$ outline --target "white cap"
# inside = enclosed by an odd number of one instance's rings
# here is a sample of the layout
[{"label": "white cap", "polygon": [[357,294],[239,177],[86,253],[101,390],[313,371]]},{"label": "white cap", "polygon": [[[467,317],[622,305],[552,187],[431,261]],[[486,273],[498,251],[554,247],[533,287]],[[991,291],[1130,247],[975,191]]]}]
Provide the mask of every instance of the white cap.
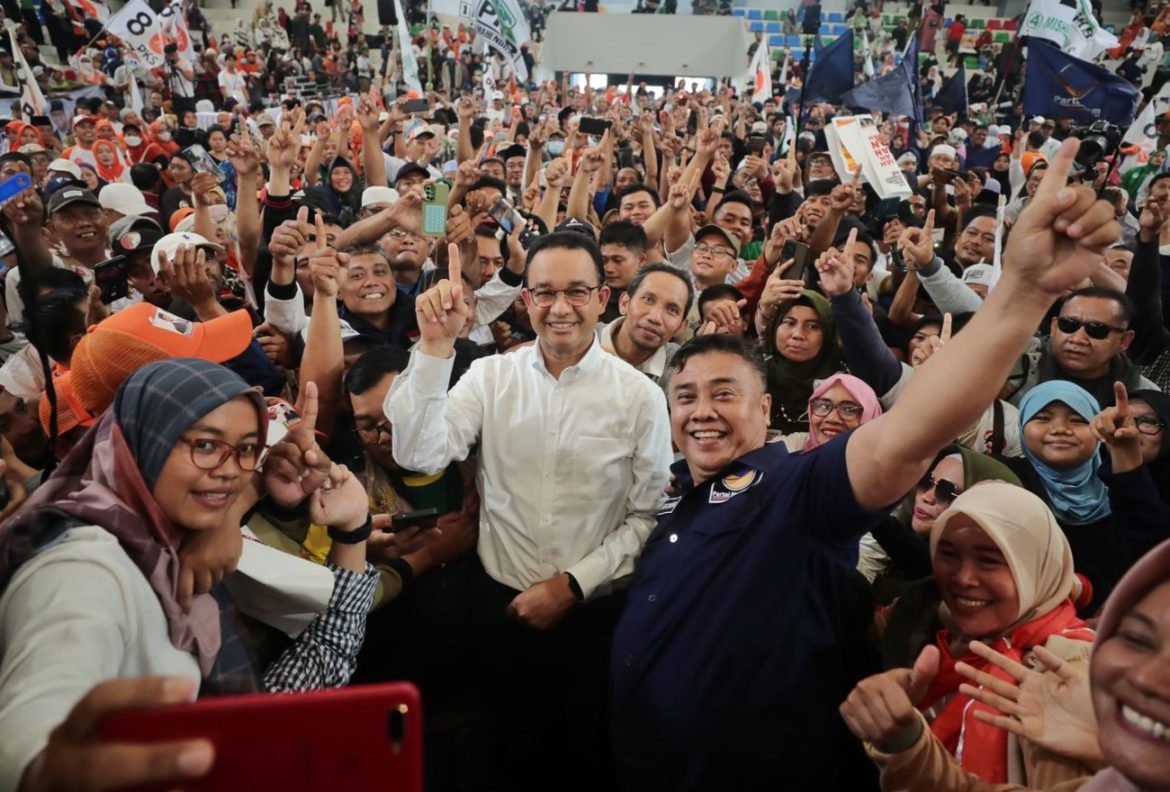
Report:
[{"label": "white cap", "polygon": [[492,101],[504,101],[505,97],[502,91],[496,90],[491,93],[491,97],[490,97]]},{"label": "white cap", "polygon": [[951,159],[955,159],[957,155],[956,149],[952,146],[947,144],[938,144],[931,149],[930,156],[943,155]]},{"label": "white cap", "polygon": [[963,284],[980,285],[986,286],[990,288],[993,284],[994,274],[994,268],[988,264],[981,263],[970,266],[963,271],[962,280]]},{"label": "white cap", "polygon": [[147,204],[141,191],[132,184],[116,182],[103,186],[98,195],[99,202],[102,208],[115,211],[125,216],[140,216],[152,213],[156,211]]},{"label": "white cap", "polygon": [[48,171],[56,171],[68,174],[77,180],[81,180],[82,174],[79,166],[75,163],[66,159],[57,159],[49,163]]},{"label": "white cap", "polygon": [[394,188],[378,186],[372,186],[364,189],[361,196],[361,207],[364,208],[371,205],[384,204],[390,205],[396,203],[399,199],[399,194]]},{"label": "white cap", "polygon": [[180,245],[194,245],[205,248],[218,253],[224,250],[222,246],[211,242],[201,235],[191,232],[181,232],[166,235],[156,243],[151,253],[151,263],[152,269],[156,275],[160,272],[159,254],[164,251],[168,258],[173,261],[175,253]]},{"label": "white cap", "polygon": [[912,164],[917,165],[918,161],[917,156],[912,152],[908,151],[901,154],[896,161],[899,166],[906,164]]},{"label": "white cap", "polygon": [[1036,116],[1030,119],[1030,123],[1034,123],[1036,124],[1043,125],[1048,120],[1042,116]]},{"label": "white cap", "polygon": [[965,130],[957,128],[950,132],[949,138],[951,143],[954,145],[960,144],[966,140],[968,136]]},{"label": "white cap", "polygon": [[768,132],[768,127],[766,123],[762,121],[758,121],[753,123],[750,129],[750,134],[755,135],[766,135]]}]

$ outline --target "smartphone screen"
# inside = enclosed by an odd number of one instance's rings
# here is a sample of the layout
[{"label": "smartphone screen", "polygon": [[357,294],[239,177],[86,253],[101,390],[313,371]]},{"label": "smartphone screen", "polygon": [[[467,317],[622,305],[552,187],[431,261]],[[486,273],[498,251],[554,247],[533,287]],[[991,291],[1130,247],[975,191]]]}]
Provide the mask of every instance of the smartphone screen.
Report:
[{"label": "smartphone screen", "polygon": [[226,180],[223,172],[202,144],[195,143],[181,151],[180,155],[189,162],[196,173],[209,173],[215,176],[220,183]]},{"label": "smartphone screen", "polygon": [[424,113],[429,110],[429,102],[425,99],[418,99],[405,102],[402,106],[402,112],[407,114]]},{"label": "smartphone screen", "polygon": [[7,256],[15,250],[14,244],[6,234],[0,231],[0,257]]},{"label": "smartphone screen", "polygon": [[108,305],[117,300],[127,297],[129,293],[129,287],[127,275],[128,267],[126,256],[116,256],[100,263],[94,268],[94,279],[101,292],[101,302]]},{"label": "smartphone screen", "polygon": [[489,210],[489,214],[500,226],[507,234],[511,234],[514,230],[518,222],[519,215],[509,202],[503,198],[499,198],[492,206]]},{"label": "smartphone screen", "polygon": [[601,136],[610,128],[611,122],[605,119],[589,117],[582,117],[579,123],[578,132],[592,136]]}]

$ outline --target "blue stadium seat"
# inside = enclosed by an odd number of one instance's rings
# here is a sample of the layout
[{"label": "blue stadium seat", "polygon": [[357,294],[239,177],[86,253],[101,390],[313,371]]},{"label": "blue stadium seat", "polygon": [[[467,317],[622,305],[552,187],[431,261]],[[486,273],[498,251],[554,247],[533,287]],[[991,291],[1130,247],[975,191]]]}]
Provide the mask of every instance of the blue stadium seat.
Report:
[{"label": "blue stadium seat", "polygon": [[840,23],[844,22],[844,18],[842,13],[838,12],[831,12],[827,14],[827,21],[831,23]]},{"label": "blue stadium seat", "polygon": [[780,33],[782,29],[781,27],[781,23],[772,21],[765,22],[765,29],[767,33]]},{"label": "blue stadium seat", "polygon": [[799,47],[803,44],[800,35],[790,35],[785,38],[785,46],[790,47]]},{"label": "blue stadium seat", "polygon": [[763,20],[763,9],[748,9],[747,15],[749,20]]},{"label": "blue stadium seat", "polygon": [[746,9],[737,7],[732,9],[732,15],[736,17],[744,17],[746,14]]},{"label": "blue stadium seat", "polygon": [[773,35],[769,37],[768,42],[769,47],[776,48],[784,46],[784,37],[780,35]]},{"label": "blue stadium seat", "polygon": [[749,30],[753,33],[760,32],[764,32],[764,23],[761,21],[752,21],[749,25]]}]

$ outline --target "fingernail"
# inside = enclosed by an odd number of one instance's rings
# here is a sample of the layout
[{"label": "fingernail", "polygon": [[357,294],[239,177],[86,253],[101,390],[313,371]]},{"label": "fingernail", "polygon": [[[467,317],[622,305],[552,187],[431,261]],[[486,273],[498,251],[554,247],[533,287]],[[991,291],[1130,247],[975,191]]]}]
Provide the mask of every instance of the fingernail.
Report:
[{"label": "fingernail", "polygon": [[206,772],[212,759],[212,754],[207,745],[191,746],[182,751],[176,759],[176,766],[181,773],[189,775],[201,775]]}]

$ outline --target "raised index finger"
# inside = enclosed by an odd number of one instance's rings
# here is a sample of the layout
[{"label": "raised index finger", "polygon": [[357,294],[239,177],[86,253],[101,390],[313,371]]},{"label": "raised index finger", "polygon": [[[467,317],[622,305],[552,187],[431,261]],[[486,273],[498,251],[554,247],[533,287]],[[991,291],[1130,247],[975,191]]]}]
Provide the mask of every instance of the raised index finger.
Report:
[{"label": "raised index finger", "polygon": [[1129,409],[1128,396],[1126,386],[1119,381],[1114,383],[1115,401],[1118,423],[1123,423],[1128,419]]},{"label": "raised index finger", "polygon": [[316,232],[317,252],[324,252],[328,247],[324,224],[323,216],[321,212],[317,212],[315,219]]},{"label": "raised index finger", "polygon": [[1070,137],[1063,142],[1059,150],[1047,168],[1036,193],[1037,197],[1044,195],[1054,195],[1067,186],[1069,175],[1080,143],[1078,139]]},{"label": "raised index finger", "polygon": [[449,265],[448,266],[449,278],[451,286],[451,297],[453,301],[462,300],[462,282],[461,261],[459,245],[451,243],[448,246]]},{"label": "raised index finger", "polygon": [[303,389],[299,406],[299,411],[301,415],[301,421],[297,428],[306,430],[310,435],[315,431],[319,412],[318,401],[318,391],[315,382],[310,381],[306,383]]},{"label": "raised index finger", "polygon": [[944,343],[950,340],[952,332],[952,314],[948,312],[944,314],[944,316],[939,338]]},{"label": "raised index finger", "polygon": [[926,222],[924,226],[924,230],[927,237],[933,241],[933,235],[935,216],[935,212],[932,208],[927,215]]}]

